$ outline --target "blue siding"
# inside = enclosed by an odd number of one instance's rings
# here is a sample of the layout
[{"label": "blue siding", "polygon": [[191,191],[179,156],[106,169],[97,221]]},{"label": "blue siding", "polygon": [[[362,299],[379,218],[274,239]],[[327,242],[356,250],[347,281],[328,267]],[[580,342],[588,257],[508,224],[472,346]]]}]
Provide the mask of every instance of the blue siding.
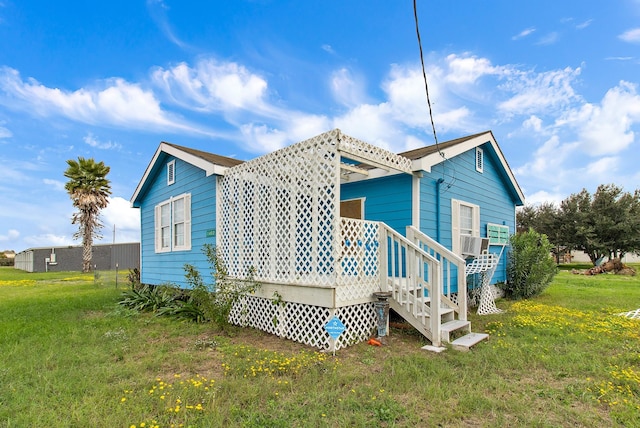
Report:
[{"label": "blue siding", "polygon": [[374,221],[382,221],[400,233],[404,235],[407,226],[411,224],[412,208],[412,177],[406,174],[401,174],[351,183],[342,184],[340,199],[346,200],[366,197],[364,204],[364,219]]},{"label": "blue siding", "polygon": [[[490,144],[481,145],[484,155],[484,167],[482,173],[475,171],[475,148],[433,167],[431,173],[425,174],[421,181],[420,190],[421,214],[421,231],[435,239],[437,235],[436,202],[436,183],[438,179],[444,178],[444,182],[440,186],[440,243],[452,249],[451,199],[456,199],[480,206],[480,236],[486,237],[486,223],[494,223],[508,226],[510,233],[515,233],[515,212],[516,200],[510,192],[505,173]],[[506,267],[507,249],[505,249],[492,282],[504,281],[506,277]],[[490,252],[499,253],[502,247],[498,246],[490,246]]]},{"label": "blue siding", "polygon": [[[162,154],[157,161],[158,167],[153,170],[148,179],[151,183],[140,204],[141,216],[141,282],[156,285],[171,283],[182,287],[186,287],[184,265],[188,263],[194,265],[200,272],[207,283],[212,282],[209,265],[202,251],[202,247],[206,242],[215,246],[215,237],[206,237],[207,230],[216,228],[216,176],[206,177],[205,171],[179,159]],[[191,251],[175,251],[163,253],[155,253],[155,242],[154,209],[157,204],[184,193],[191,193]],[[168,187],[166,164],[175,158],[175,183]]]}]

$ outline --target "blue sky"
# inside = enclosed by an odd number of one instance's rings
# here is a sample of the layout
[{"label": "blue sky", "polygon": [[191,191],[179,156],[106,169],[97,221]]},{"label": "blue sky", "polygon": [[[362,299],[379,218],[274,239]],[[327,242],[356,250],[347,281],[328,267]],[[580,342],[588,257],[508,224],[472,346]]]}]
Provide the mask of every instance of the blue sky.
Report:
[{"label": "blue sky", "polygon": [[[73,209],[64,188],[66,160],[89,156],[110,166],[113,193],[109,207],[103,212],[104,242],[120,242],[139,240],[138,210],[129,208],[129,199],[159,143],[165,141],[246,160],[335,128],[360,139],[398,152],[434,143],[424,92],[411,0],[360,0],[315,2],[254,0],[197,2],[185,0],[70,1],[0,0],[0,248],[20,251],[30,247],[79,244],[71,238],[77,228],[69,223]],[[640,184],[640,0],[438,1],[418,0],[418,14],[437,135],[440,142],[492,129],[529,203],[560,200],[584,188],[593,192],[598,184],[615,183],[633,192]]]}]

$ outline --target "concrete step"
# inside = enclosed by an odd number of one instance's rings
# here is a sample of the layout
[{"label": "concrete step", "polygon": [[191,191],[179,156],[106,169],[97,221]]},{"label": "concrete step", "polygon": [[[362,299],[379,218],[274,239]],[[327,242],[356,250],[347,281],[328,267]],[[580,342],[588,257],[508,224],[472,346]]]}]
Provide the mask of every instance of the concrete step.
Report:
[{"label": "concrete step", "polygon": [[451,342],[450,338],[452,333],[461,330],[465,331],[470,334],[470,322],[468,321],[456,320],[452,320],[441,324],[441,340],[444,342]]},{"label": "concrete step", "polygon": [[454,340],[451,344],[453,349],[460,351],[469,351],[470,348],[476,344],[484,340],[488,339],[489,335],[484,333],[473,333],[473,332]]}]

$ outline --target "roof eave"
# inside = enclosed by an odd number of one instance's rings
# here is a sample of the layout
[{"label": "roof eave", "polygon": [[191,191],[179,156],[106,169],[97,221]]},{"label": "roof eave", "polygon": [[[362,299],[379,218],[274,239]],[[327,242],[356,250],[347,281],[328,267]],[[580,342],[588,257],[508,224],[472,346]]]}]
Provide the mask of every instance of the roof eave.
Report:
[{"label": "roof eave", "polygon": [[450,146],[429,154],[413,161],[413,171],[422,170],[426,172],[431,172],[431,168],[436,165],[486,143],[490,143],[508,178],[514,194],[516,197],[516,206],[524,205],[525,198],[523,193],[494,136],[491,130],[483,133],[475,135],[454,145]]},{"label": "roof eave", "polygon": [[186,152],[168,143],[162,142],[158,147],[144,173],[142,178],[138,184],[130,200],[131,207],[136,208],[140,207],[139,197],[144,189],[148,179],[162,153],[170,155],[182,160],[203,170],[207,177],[213,175],[224,175],[228,167],[221,166],[194,155]]}]

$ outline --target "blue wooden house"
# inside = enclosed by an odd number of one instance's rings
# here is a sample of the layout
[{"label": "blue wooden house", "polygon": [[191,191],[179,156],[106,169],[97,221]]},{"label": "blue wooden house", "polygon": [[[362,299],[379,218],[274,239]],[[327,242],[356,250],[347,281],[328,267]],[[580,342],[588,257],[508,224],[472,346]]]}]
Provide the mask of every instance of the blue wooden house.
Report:
[{"label": "blue wooden house", "polygon": [[[246,297],[231,315],[231,322],[253,327],[323,349],[337,349],[369,338],[376,326],[375,292],[388,292],[390,306],[426,336],[436,348],[448,341],[452,330],[471,331],[467,317],[467,259],[482,254],[501,254],[492,282],[505,280],[505,246],[515,229],[515,210],[525,199],[491,131],[398,154],[368,144],[346,135],[337,129],[246,162],[167,143],[160,144],[133,195],[132,206],[141,209],[141,282],[151,284],[173,283],[185,287],[183,264],[192,263],[203,273],[210,269],[201,250],[204,243],[215,244],[231,278],[245,279],[251,270],[262,285],[256,293]],[[336,341],[331,338],[324,325],[335,316],[345,325],[345,331]]]}]

